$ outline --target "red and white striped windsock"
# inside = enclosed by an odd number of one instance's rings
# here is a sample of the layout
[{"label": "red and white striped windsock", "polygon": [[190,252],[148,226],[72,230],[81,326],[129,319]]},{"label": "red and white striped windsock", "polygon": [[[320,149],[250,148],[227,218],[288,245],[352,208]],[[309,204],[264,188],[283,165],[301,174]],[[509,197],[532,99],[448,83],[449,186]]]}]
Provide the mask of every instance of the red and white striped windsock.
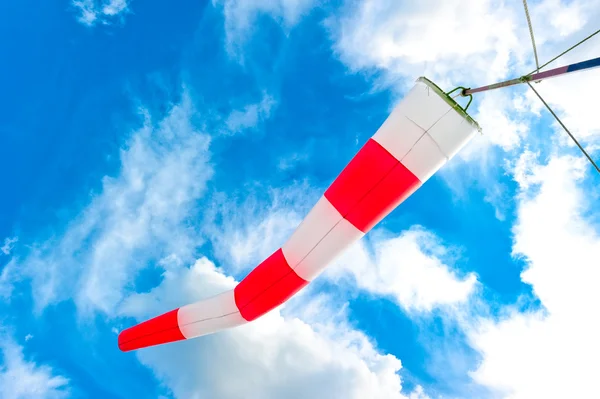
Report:
[{"label": "red and white striped windsock", "polygon": [[119,349],[127,351],[205,335],[253,321],[283,303],[320,274],[328,264],[348,247],[363,236],[416,190],[465,145],[479,128],[476,122],[453,100],[426,78],[419,78],[413,88],[397,106],[379,129],[358,152],[325,192],[284,245],[256,267],[232,290],[174,310],[122,331],[118,339]]}]

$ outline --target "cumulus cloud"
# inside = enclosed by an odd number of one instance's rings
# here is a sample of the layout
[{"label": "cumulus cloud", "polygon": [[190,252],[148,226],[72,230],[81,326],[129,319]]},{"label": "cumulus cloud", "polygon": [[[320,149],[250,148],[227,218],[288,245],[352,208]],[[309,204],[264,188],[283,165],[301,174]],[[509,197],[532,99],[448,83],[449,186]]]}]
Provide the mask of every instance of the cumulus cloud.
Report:
[{"label": "cumulus cloud", "polygon": [[81,23],[87,26],[92,26],[98,23],[107,24],[112,20],[128,12],[128,0],[104,0],[100,1],[96,0],[73,0],[72,4],[75,9],[77,9],[78,15],[77,19]]},{"label": "cumulus cloud", "polygon": [[[329,23],[336,42],[334,47],[342,61],[355,70],[378,68],[411,80],[424,74],[445,85],[452,81],[471,79],[495,79],[505,76],[512,54],[520,47],[515,10],[498,1],[486,0],[474,3],[462,0],[443,1],[401,2],[386,0],[367,0],[356,2],[349,2],[344,13],[339,17],[333,17]],[[522,51],[515,53],[519,57],[523,55]]]},{"label": "cumulus cloud", "polygon": [[[306,302],[295,309],[302,309],[300,313],[281,315],[279,308],[249,324],[208,336],[138,351],[137,355],[141,362],[149,367],[172,389],[175,396],[183,398],[217,397],[222,398],[297,398],[320,397],[369,398],[405,398],[398,373],[401,368],[401,361],[392,355],[381,354],[366,336],[348,325],[342,312],[333,312],[326,306],[330,298],[301,298]],[[122,311],[141,321],[156,313],[232,288],[236,283],[206,258],[201,258],[189,269],[183,268],[167,273],[163,282],[149,293],[134,295],[125,302]],[[427,398],[420,387],[412,394],[411,398]]]},{"label": "cumulus cloud", "polygon": [[29,399],[40,398],[57,399],[69,397],[69,380],[63,376],[57,375],[51,367],[46,365],[40,365],[33,361],[26,359],[23,353],[23,347],[19,345],[10,337],[6,331],[0,329],[0,360],[4,360],[0,365],[0,396],[4,399]]},{"label": "cumulus cloud", "polygon": [[525,152],[514,167],[515,179],[519,185],[518,219],[514,229],[514,255],[525,260],[527,265],[521,276],[524,283],[530,284],[544,309],[521,312],[511,308],[506,309],[500,320],[481,319],[469,332],[473,346],[482,354],[482,361],[473,373],[474,380],[495,390],[510,398],[553,397],[587,397],[600,395],[595,376],[600,349],[597,337],[597,322],[593,316],[600,298],[596,283],[600,278],[597,260],[600,256],[600,235],[595,225],[590,222],[597,213],[590,199],[600,193],[585,178],[589,167],[582,158],[555,155],[545,164],[540,163],[535,153]]},{"label": "cumulus cloud", "polygon": [[521,144],[523,138],[529,131],[529,124],[532,118],[531,116],[527,116],[522,108],[522,102],[525,101],[524,96],[516,93],[512,98],[508,92],[498,91],[492,91],[494,92],[484,93],[477,99],[479,102],[477,110],[474,116],[480,125],[486,127],[483,141],[478,137],[457,154],[461,158],[465,160],[473,160],[487,153],[485,150],[490,146],[497,146],[508,152]]},{"label": "cumulus cloud", "polygon": [[443,259],[451,259],[455,257],[440,241],[437,237],[417,225],[397,235],[381,231],[374,231],[369,238],[369,243],[362,241],[355,245],[336,262],[337,267],[333,267],[326,275],[335,280],[349,276],[357,287],[370,293],[390,297],[408,312],[430,312],[433,308],[448,305],[465,304],[474,291],[477,283],[477,277],[471,273],[465,276],[459,276],[457,272],[444,263]]},{"label": "cumulus cloud", "polygon": [[189,120],[194,112],[190,99],[185,96],[182,102],[174,107],[165,119],[155,124],[146,113],[143,128],[133,133],[121,154],[121,169],[117,177],[104,177],[101,192],[92,196],[91,202],[81,210],[63,231],[57,231],[55,237],[45,238],[33,246],[31,253],[24,259],[5,269],[4,274],[31,278],[36,309],[40,311],[49,305],[74,297],[80,312],[102,311],[110,314],[122,298],[123,293],[134,288],[132,284],[138,272],[147,267],[152,260],[171,254],[185,260],[191,260],[196,247],[201,244],[198,232],[188,220],[194,214],[197,200],[204,192],[207,181],[213,174],[208,155],[209,137],[195,128]]}]

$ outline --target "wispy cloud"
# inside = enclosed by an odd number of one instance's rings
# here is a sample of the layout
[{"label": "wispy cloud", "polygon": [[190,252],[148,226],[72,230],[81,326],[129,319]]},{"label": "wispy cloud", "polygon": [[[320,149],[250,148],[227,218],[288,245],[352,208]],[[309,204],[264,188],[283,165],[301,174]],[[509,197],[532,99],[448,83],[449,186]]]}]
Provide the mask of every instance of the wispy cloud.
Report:
[{"label": "wispy cloud", "polygon": [[112,20],[128,12],[128,0],[104,0],[100,1],[96,0],[73,0],[72,4],[76,9],[78,13],[78,21],[87,26],[92,26],[98,23],[107,24]]},{"label": "wispy cloud", "polygon": [[147,114],[142,128],[133,133],[121,154],[121,169],[117,177],[104,177],[101,192],[71,221],[64,231],[58,231],[55,237],[41,240],[24,260],[13,264],[12,273],[31,278],[36,309],[41,310],[50,304],[74,298],[80,313],[99,310],[110,314],[126,292],[134,288],[133,284],[138,272],[147,267],[155,259],[170,255],[189,261],[201,241],[197,231],[189,220],[195,213],[196,202],[202,195],[213,171],[209,161],[209,137],[196,129],[190,120],[194,112],[190,99],[185,95],[183,101],[174,107],[165,119],[155,124]]},{"label": "wispy cloud", "polygon": [[273,98],[265,92],[260,102],[248,105],[240,110],[234,110],[230,113],[225,122],[226,128],[226,132],[229,134],[236,134],[246,129],[255,128],[261,122],[269,118],[273,107],[275,106],[275,102]]},{"label": "wispy cloud", "polygon": [[15,281],[19,278],[18,273],[18,265],[16,260],[14,257],[9,260],[9,262],[2,267],[0,274],[0,298],[6,300],[10,299],[10,297],[13,291]]},{"label": "wispy cloud", "polygon": [[18,237],[8,237],[4,239],[4,244],[0,249],[5,255],[10,255],[11,252],[14,247],[14,244],[18,242]]},{"label": "wispy cloud", "polygon": [[321,193],[305,182],[301,182],[281,189],[257,185],[254,189],[248,188],[242,199],[218,193],[214,198],[211,207],[205,210],[204,230],[213,244],[217,257],[221,262],[238,271],[242,269],[255,266],[283,244],[289,237],[316,201]]},{"label": "wispy cloud", "polygon": [[286,171],[292,169],[300,163],[307,162],[310,158],[308,154],[309,150],[305,148],[304,151],[293,152],[289,154],[282,156],[279,160],[277,165],[278,169],[282,171]]},{"label": "wispy cloud", "polygon": [[240,59],[243,59],[241,48],[256,30],[255,23],[259,16],[264,15],[268,16],[280,24],[284,29],[288,30],[298,23],[302,16],[306,15],[318,0],[213,0],[213,4],[222,7],[225,20],[226,47],[230,54]]},{"label": "wispy cloud", "polygon": [[0,365],[0,396],[4,399],[16,399],[39,398],[57,399],[69,397],[69,380],[62,376],[56,375],[53,369],[46,365],[40,365],[33,361],[25,359],[23,352],[23,348],[19,345],[10,337],[6,331],[0,329],[0,360],[4,360]]}]

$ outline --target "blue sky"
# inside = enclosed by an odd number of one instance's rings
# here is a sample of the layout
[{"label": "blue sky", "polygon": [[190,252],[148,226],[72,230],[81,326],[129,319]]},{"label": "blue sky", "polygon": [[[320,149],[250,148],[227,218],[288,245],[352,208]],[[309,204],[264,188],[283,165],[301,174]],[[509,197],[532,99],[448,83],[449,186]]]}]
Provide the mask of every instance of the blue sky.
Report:
[{"label": "blue sky", "polygon": [[[169,6],[157,1],[89,0],[36,3],[27,0],[0,4],[1,64],[0,170],[4,171],[0,199],[0,392],[1,398],[184,398],[289,397],[400,398],[541,397],[595,392],[593,365],[600,353],[593,314],[600,252],[599,179],[532,94],[519,87],[476,97],[470,111],[484,131],[428,182],[287,305],[248,325],[214,335],[130,353],[118,351],[117,332],[137,322],[228,288],[284,242],[333,179],[378,127],[418,76],[425,75],[444,88],[482,85],[532,70],[528,31],[520,5],[498,1],[400,2],[380,1],[256,0],[182,1]],[[529,2],[541,56],[544,61],[590,33],[600,20],[598,2],[546,0]],[[600,77],[597,71],[542,83],[539,89],[598,160],[600,127],[593,110]],[[600,43],[596,39],[553,65],[590,58],[598,54]]]}]

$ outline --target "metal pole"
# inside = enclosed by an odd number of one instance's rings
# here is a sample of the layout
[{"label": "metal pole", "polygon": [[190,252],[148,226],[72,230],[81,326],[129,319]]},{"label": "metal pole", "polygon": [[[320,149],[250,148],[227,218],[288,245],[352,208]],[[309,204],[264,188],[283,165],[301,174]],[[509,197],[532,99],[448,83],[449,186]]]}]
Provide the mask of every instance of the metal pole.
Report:
[{"label": "metal pole", "polygon": [[466,89],[461,92],[461,96],[467,96],[471,94],[482,92],[529,82],[530,81],[534,81],[538,82],[542,80],[559,76],[566,74],[600,67],[600,57],[553,69],[543,72],[527,75],[522,77],[485,86],[473,89]]}]

